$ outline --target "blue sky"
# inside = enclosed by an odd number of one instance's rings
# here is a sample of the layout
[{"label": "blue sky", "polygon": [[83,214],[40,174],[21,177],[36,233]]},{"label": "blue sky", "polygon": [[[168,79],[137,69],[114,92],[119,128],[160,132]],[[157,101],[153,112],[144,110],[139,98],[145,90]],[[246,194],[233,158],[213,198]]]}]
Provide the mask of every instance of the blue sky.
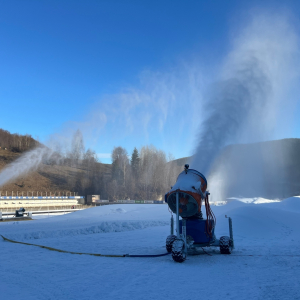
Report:
[{"label": "blue sky", "polygon": [[[111,152],[114,146],[124,146],[130,154],[135,147],[151,144],[173,154],[177,158],[190,155],[193,150],[199,124],[199,120],[194,114],[195,110],[201,109],[201,96],[194,86],[206,86],[213,78],[230,47],[230,42],[238,26],[242,25],[249,12],[255,9],[273,11],[289,10],[296,16],[300,16],[300,1],[294,1],[253,1],[198,1],[63,1],[51,1],[12,0],[0,2],[0,96],[1,110],[0,127],[14,133],[28,133],[46,143],[50,136],[58,136],[67,141],[78,127],[83,131],[86,146],[94,149],[100,155],[102,162],[111,162],[107,154]],[[292,135],[297,138],[298,129]],[[202,69],[200,76],[197,69]]]}]

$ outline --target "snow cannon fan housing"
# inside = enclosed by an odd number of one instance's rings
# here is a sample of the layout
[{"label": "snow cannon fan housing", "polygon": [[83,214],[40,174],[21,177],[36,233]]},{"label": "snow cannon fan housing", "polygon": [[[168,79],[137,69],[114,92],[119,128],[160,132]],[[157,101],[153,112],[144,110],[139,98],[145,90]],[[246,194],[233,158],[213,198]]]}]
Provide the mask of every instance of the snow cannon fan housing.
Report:
[{"label": "snow cannon fan housing", "polygon": [[195,216],[201,214],[201,202],[204,197],[207,187],[207,181],[204,175],[197,171],[193,169],[189,169],[187,164],[184,171],[180,173],[175,184],[171,189],[165,196],[165,200],[170,208],[172,212],[176,214],[176,193],[179,192],[179,215],[183,218],[187,218]]}]

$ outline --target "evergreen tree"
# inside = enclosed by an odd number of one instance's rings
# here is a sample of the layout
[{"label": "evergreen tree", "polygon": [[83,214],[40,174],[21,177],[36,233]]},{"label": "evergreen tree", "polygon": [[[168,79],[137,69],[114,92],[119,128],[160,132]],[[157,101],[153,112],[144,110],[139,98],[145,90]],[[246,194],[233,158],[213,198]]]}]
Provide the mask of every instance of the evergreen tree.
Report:
[{"label": "evergreen tree", "polygon": [[137,177],[139,173],[140,160],[138,151],[136,147],[135,147],[132,154],[131,159],[131,165],[132,173],[135,178],[137,178]]}]

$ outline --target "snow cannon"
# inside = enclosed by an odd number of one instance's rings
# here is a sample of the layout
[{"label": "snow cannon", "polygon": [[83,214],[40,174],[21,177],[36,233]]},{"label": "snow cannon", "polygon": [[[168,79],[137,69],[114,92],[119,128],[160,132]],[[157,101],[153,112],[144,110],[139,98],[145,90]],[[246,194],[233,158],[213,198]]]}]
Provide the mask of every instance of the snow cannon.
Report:
[{"label": "snow cannon", "polygon": [[181,173],[179,175],[175,184],[171,189],[165,196],[165,200],[172,212],[176,214],[177,212],[176,197],[178,192],[179,203],[178,212],[180,217],[185,218],[197,218],[202,216],[201,209],[201,204],[203,199],[204,199],[207,187],[207,181],[203,174],[197,171],[192,169],[188,169],[188,165],[185,165],[185,170]]},{"label": "snow cannon", "polygon": [[[184,171],[179,174],[176,182],[169,192],[165,194],[165,201],[168,205],[171,215],[171,234],[167,237],[166,244],[166,248],[168,252],[172,253],[173,260],[177,262],[182,262],[186,259],[187,255],[194,255],[203,253],[203,247],[219,247],[221,254],[230,254],[234,248],[234,244],[232,226],[232,219],[228,217],[229,225],[229,236],[223,236],[217,239],[214,232],[216,224],[216,218],[210,207],[209,198],[210,194],[207,189],[207,181],[204,175],[193,169],[189,169],[189,165],[185,164]],[[174,235],[174,219],[173,214],[176,214],[176,235]],[[202,207],[203,202],[205,209],[205,215],[203,218]]]}]

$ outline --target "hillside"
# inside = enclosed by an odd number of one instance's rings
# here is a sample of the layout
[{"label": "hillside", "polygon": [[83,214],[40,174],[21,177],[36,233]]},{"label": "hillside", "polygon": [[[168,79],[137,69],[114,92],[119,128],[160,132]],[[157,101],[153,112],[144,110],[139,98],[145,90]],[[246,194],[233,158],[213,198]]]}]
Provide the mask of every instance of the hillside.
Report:
[{"label": "hillside", "polygon": [[226,181],[228,182],[227,191],[228,195],[233,196],[253,197],[278,198],[285,198],[300,194],[300,139],[283,139],[259,143],[239,145],[233,145],[226,147],[215,164],[215,168],[220,162],[224,165],[224,176],[231,179]]},{"label": "hillside", "polygon": [[20,152],[20,153],[34,148],[40,145],[41,144],[30,135],[28,134],[22,135],[17,133],[13,134],[6,130],[0,128],[0,149],[9,150],[13,152]]},{"label": "hillside", "polygon": [[[219,166],[222,165],[220,185],[224,191],[223,197],[262,197],[270,199],[300,195],[300,139],[285,139],[280,140],[249,144],[230,145],[224,148],[211,170],[220,172]],[[0,188],[2,195],[15,193],[14,195],[28,192],[41,195],[47,193],[72,193],[77,192],[81,195],[92,194],[101,194],[102,199],[121,197],[120,195],[114,194],[117,189],[123,189],[112,178],[112,165],[95,162],[90,166],[83,164],[75,167],[67,161],[61,164],[42,163],[37,170],[16,179]],[[171,184],[175,181],[178,173],[182,171],[185,163],[189,163],[191,157],[185,157],[167,163],[168,174]],[[0,170],[19,157],[22,153],[0,149]],[[211,177],[206,175],[209,180],[208,185],[210,190],[212,182]],[[132,185],[131,189],[136,192],[140,187]],[[163,190],[168,190],[168,184]],[[219,189],[218,185],[215,190]]]},{"label": "hillside", "polygon": [[[265,197],[270,199],[275,198],[284,198],[297,195],[300,195],[300,139],[285,139],[249,144],[244,144],[230,145],[224,148],[221,152],[212,169],[212,173],[216,171],[220,172],[219,166],[223,165],[220,175],[221,179],[220,186],[225,187],[227,197]],[[185,157],[171,162],[175,165],[183,165],[191,160],[191,157]],[[212,183],[209,180],[208,184]]]},{"label": "hillside", "polygon": [[[36,195],[39,191],[39,195],[47,193],[49,196],[49,193],[62,193],[79,192],[76,188],[76,180],[80,175],[85,176],[88,170],[81,168],[72,167],[65,165],[51,165],[42,163],[37,170],[24,175],[1,187],[0,188],[2,195],[5,195],[7,190],[8,195],[17,194],[17,193],[27,195],[27,190],[31,196],[32,192]],[[0,171],[6,166],[21,156],[21,153],[0,149]],[[103,174],[109,176],[111,169],[110,165],[102,164],[99,163],[98,167],[103,169]]]}]

